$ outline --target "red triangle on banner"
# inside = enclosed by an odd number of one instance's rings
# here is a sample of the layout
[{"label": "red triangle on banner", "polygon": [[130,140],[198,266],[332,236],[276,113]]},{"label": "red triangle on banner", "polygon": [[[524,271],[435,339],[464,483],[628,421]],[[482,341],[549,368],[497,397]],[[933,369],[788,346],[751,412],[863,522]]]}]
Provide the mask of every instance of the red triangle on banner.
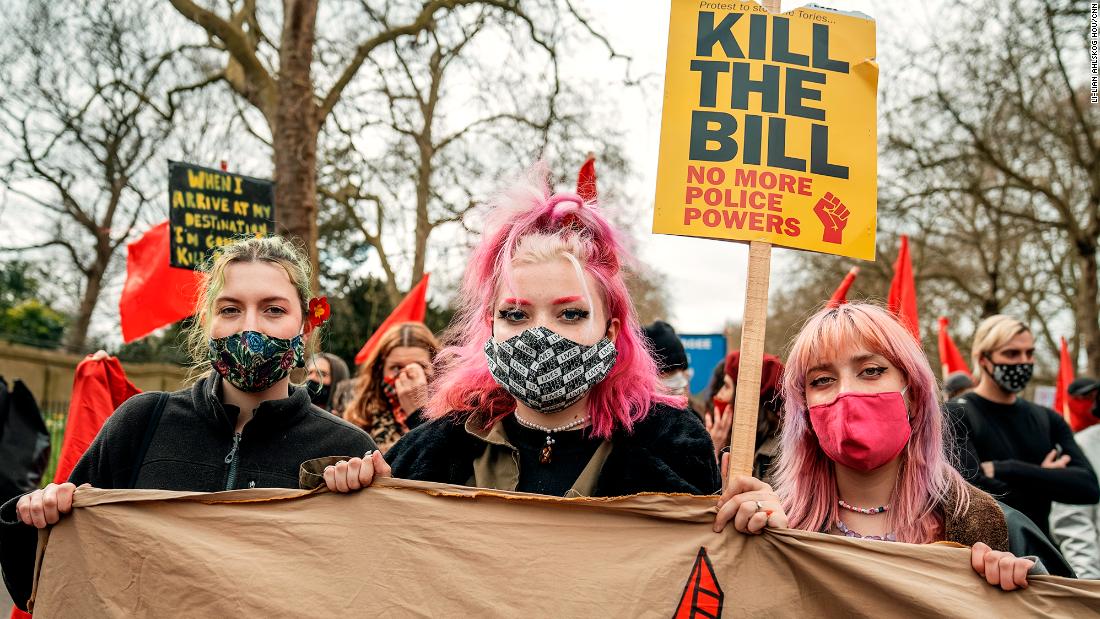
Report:
[{"label": "red triangle on banner", "polygon": [[722,614],[724,596],[705,548],[701,547],[698,554],[683,594],[672,619],[718,619]]},{"label": "red triangle on banner", "polygon": [[382,336],[392,325],[403,322],[423,322],[426,315],[426,294],[430,273],[426,273],[421,280],[394,309],[391,313],[375,331],[355,357],[355,364],[362,364],[367,359],[378,344]]}]

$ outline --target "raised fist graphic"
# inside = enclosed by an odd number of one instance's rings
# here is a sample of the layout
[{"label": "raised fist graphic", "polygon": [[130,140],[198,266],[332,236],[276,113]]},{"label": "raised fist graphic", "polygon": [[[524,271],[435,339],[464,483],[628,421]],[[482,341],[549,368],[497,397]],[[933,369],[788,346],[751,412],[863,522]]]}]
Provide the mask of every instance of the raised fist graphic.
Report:
[{"label": "raised fist graphic", "polygon": [[850,212],[840,200],[831,193],[827,193],[818,201],[813,210],[822,223],[824,228],[823,237],[823,242],[838,244],[842,243],[842,232],[846,225]]}]

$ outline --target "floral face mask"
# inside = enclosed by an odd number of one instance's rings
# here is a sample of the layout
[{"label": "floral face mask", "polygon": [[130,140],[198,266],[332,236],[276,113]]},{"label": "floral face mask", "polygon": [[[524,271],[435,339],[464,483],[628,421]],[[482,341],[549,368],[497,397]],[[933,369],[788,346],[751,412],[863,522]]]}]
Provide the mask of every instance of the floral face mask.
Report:
[{"label": "floral face mask", "polygon": [[288,375],[292,367],[304,367],[304,343],[302,335],[287,339],[277,338],[255,331],[244,331],[221,338],[209,338],[208,357],[214,369],[229,383],[242,391],[253,393],[264,391]]}]

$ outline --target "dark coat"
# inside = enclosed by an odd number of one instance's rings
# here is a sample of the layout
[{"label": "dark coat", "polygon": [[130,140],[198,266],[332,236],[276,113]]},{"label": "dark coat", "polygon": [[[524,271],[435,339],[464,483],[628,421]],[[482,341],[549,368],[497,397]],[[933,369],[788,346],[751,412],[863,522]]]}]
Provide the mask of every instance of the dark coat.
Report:
[{"label": "dark coat", "polygon": [[[613,434],[611,451],[599,476],[594,497],[620,496],[646,492],[710,494],[720,491],[721,480],[711,439],[698,417],[690,411],[658,405],[628,433],[618,430]],[[486,443],[464,430],[465,418],[447,417],[423,424],[408,433],[390,449],[386,456],[393,469],[393,477],[465,485],[473,475],[473,461],[485,450]]]},{"label": "dark coat", "polygon": [[[193,386],[170,394],[142,461],[136,462],[151,418],[161,394],[155,391],[131,397],[110,416],[69,477],[69,482],[108,489],[131,487],[134,466],[139,467],[134,488],[208,492],[252,487],[297,488],[301,462],[323,456],[360,456],[377,446],[364,431],[312,405],[306,389],[293,389],[287,399],[262,402],[244,428],[235,449],[234,433],[238,409],[222,404],[217,394],[220,377],[199,379]],[[5,583],[14,600],[21,608],[29,597],[37,537],[36,529],[18,522],[15,497],[0,507],[0,557]]]},{"label": "dark coat", "polygon": [[957,492],[951,491],[941,508],[944,514],[944,540],[970,546],[983,541],[994,550],[1007,551],[1017,556],[1037,559],[1043,569],[1032,573],[1048,573],[1060,576],[1075,577],[1073,570],[1039,528],[1024,514],[996,500],[984,491],[967,484],[969,499],[968,509],[959,515],[954,512],[960,498]]}]

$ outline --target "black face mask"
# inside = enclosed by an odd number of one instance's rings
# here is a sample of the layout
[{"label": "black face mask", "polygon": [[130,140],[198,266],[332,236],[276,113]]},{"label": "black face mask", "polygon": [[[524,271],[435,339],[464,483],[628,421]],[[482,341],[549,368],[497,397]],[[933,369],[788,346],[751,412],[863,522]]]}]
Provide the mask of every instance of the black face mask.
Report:
[{"label": "black face mask", "polygon": [[323,385],[311,379],[307,381],[306,386],[307,391],[310,395],[311,401],[315,406],[328,410],[330,395],[330,385]]},{"label": "black face mask", "polygon": [[986,356],[992,365],[992,371],[986,370],[992,378],[1004,391],[1015,394],[1021,392],[1026,386],[1032,377],[1034,367],[1033,363],[1007,364],[1001,364],[993,363],[990,357]]}]

